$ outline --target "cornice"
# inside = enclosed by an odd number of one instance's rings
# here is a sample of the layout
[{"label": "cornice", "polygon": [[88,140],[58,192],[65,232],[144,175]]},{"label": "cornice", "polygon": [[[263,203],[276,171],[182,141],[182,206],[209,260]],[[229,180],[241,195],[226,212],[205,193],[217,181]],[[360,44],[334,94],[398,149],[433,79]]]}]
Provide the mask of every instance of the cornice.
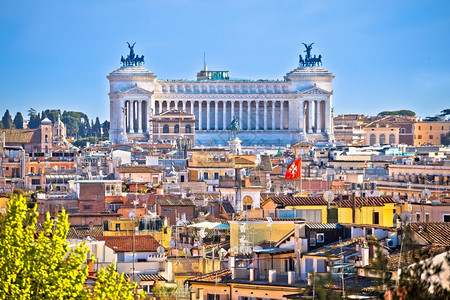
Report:
[{"label": "cornice", "polygon": [[298,95],[293,93],[285,94],[224,94],[192,94],[170,93],[165,93],[157,92],[151,97],[155,100],[177,100],[181,99],[194,100],[198,100],[202,99],[207,100],[221,100],[225,99],[234,100],[264,100],[279,99],[290,100],[298,98]]}]

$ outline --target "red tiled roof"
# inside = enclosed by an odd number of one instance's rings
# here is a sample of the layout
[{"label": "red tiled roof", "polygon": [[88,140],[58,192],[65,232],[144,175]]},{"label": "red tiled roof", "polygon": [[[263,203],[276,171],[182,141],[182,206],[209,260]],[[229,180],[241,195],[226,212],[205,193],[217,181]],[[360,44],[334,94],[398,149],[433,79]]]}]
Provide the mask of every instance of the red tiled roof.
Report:
[{"label": "red tiled roof", "polygon": [[444,252],[448,251],[448,247],[440,246],[425,246],[414,249],[405,252],[400,255],[400,251],[397,251],[391,254],[387,255],[388,265],[388,270],[397,270],[398,266],[399,259],[400,257],[400,267],[404,268],[427,258],[431,258]]},{"label": "red tiled roof", "polygon": [[326,205],[329,203],[322,197],[299,197],[281,196],[277,196],[275,197],[271,197],[267,200],[271,200],[276,204],[284,206],[295,206],[316,205]]},{"label": "red tiled roof", "polygon": [[[116,252],[129,252],[133,251],[133,236],[97,236],[94,238],[100,241],[105,241],[105,245],[112,249]],[[138,235],[134,237],[135,239],[135,252],[155,252],[160,245],[158,241],[153,237],[149,235]]]},{"label": "red tiled roof", "polygon": [[[167,281],[164,277],[159,274],[155,273],[135,273],[140,279],[142,281],[156,281],[154,280],[161,281]],[[133,276],[132,274],[124,274],[124,277],[127,279]]]},{"label": "red tiled roof", "polygon": [[420,237],[431,245],[450,246],[450,222],[435,222],[433,223],[412,223],[409,225],[412,231],[416,233]]},{"label": "red tiled roof", "polygon": [[162,173],[162,171],[158,170],[158,169],[147,166],[123,166],[121,167],[117,167],[116,169],[118,173]]},{"label": "red tiled roof", "polygon": [[231,275],[231,270],[227,269],[223,269],[223,270],[216,271],[189,278],[188,281],[193,281],[214,282],[220,282],[225,283],[231,280],[232,276]]},{"label": "red tiled roof", "polygon": [[[384,206],[384,204],[389,203],[395,203],[395,199],[391,197],[355,197],[355,201],[356,207],[379,206]],[[339,206],[337,207],[352,207],[354,202],[350,199],[341,200],[337,197],[332,204]]]}]

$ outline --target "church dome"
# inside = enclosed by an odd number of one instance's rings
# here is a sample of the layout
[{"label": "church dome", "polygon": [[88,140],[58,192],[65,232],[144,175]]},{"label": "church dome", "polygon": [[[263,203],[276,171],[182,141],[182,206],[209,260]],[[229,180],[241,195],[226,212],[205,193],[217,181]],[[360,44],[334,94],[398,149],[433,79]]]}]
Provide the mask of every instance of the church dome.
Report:
[{"label": "church dome", "polygon": [[47,118],[45,118],[41,121],[41,125],[52,125],[52,121],[46,117]]}]

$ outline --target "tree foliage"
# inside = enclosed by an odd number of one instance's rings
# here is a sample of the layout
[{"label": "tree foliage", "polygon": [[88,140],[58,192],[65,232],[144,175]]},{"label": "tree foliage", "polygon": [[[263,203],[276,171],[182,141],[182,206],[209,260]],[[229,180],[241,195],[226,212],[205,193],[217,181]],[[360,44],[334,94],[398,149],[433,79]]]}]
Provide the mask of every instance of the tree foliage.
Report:
[{"label": "tree foliage", "polygon": [[8,109],[7,109],[4,114],[2,118],[3,127],[6,129],[14,128],[14,126],[12,118]]},{"label": "tree foliage", "polygon": [[35,129],[39,127],[41,120],[40,115],[35,109],[31,108],[30,108],[28,112],[29,120],[28,124],[28,128],[33,129]]},{"label": "tree foliage", "polygon": [[156,285],[152,290],[154,296],[162,300],[168,300],[177,299],[177,288],[175,287],[168,287],[160,285]]},{"label": "tree foliage", "polygon": [[16,129],[23,129],[23,120],[24,122],[22,114],[19,112],[17,112],[14,118],[13,122]]},{"label": "tree foliage", "polygon": [[398,115],[401,116],[409,116],[414,117],[416,115],[415,112],[414,112],[410,110],[398,110],[396,111],[383,111],[378,114],[378,116]]},{"label": "tree foliage", "polygon": [[450,145],[450,131],[446,133],[441,139],[441,144],[446,146]]},{"label": "tree foliage", "polygon": [[[99,280],[95,284],[93,293],[84,287],[88,274],[86,262],[87,250],[83,243],[70,250],[66,238],[69,227],[68,216],[64,211],[59,215],[56,222],[51,220],[48,213],[41,232],[36,231],[37,214],[35,206],[29,210],[25,200],[22,196],[12,195],[8,205],[8,212],[4,220],[0,224],[0,299],[132,299],[132,292],[133,286],[122,280],[117,280],[121,278],[114,270],[114,266],[100,272],[98,276]],[[102,291],[111,291],[121,296],[112,298],[99,292]]]}]

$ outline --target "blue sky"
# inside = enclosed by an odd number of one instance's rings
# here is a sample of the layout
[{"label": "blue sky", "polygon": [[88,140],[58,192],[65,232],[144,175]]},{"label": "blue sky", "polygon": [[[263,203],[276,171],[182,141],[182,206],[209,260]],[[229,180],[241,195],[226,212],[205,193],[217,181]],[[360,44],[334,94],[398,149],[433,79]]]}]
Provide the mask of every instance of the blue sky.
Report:
[{"label": "blue sky", "polygon": [[232,78],[267,79],[280,79],[297,66],[299,53],[304,49],[300,42],[314,43],[313,53],[322,54],[325,68],[334,73],[334,115],[345,113],[375,114],[383,110],[411,109],[421,116],[435,115],[445,108],[450,108],[450,1],[259,1],[206,0],[202,1],[132,1],[101,0],[91,1],[35,1],[3,1],[0,5],[0,115],[7,107],[14,115],[18,110],[25,114],[30,107],[40,110],[51,108],[82,111],[92,118],[98,116],[103,120],[109,117],[109,107],[107,74],[119,67],[120,56],[127,54],[126,41],[136,42],[135,52],[146,57],[146,67],[155,72],[159,79],[193,79],[203,65],[203,53],[206,52],[209,69],[229,70]]}]

